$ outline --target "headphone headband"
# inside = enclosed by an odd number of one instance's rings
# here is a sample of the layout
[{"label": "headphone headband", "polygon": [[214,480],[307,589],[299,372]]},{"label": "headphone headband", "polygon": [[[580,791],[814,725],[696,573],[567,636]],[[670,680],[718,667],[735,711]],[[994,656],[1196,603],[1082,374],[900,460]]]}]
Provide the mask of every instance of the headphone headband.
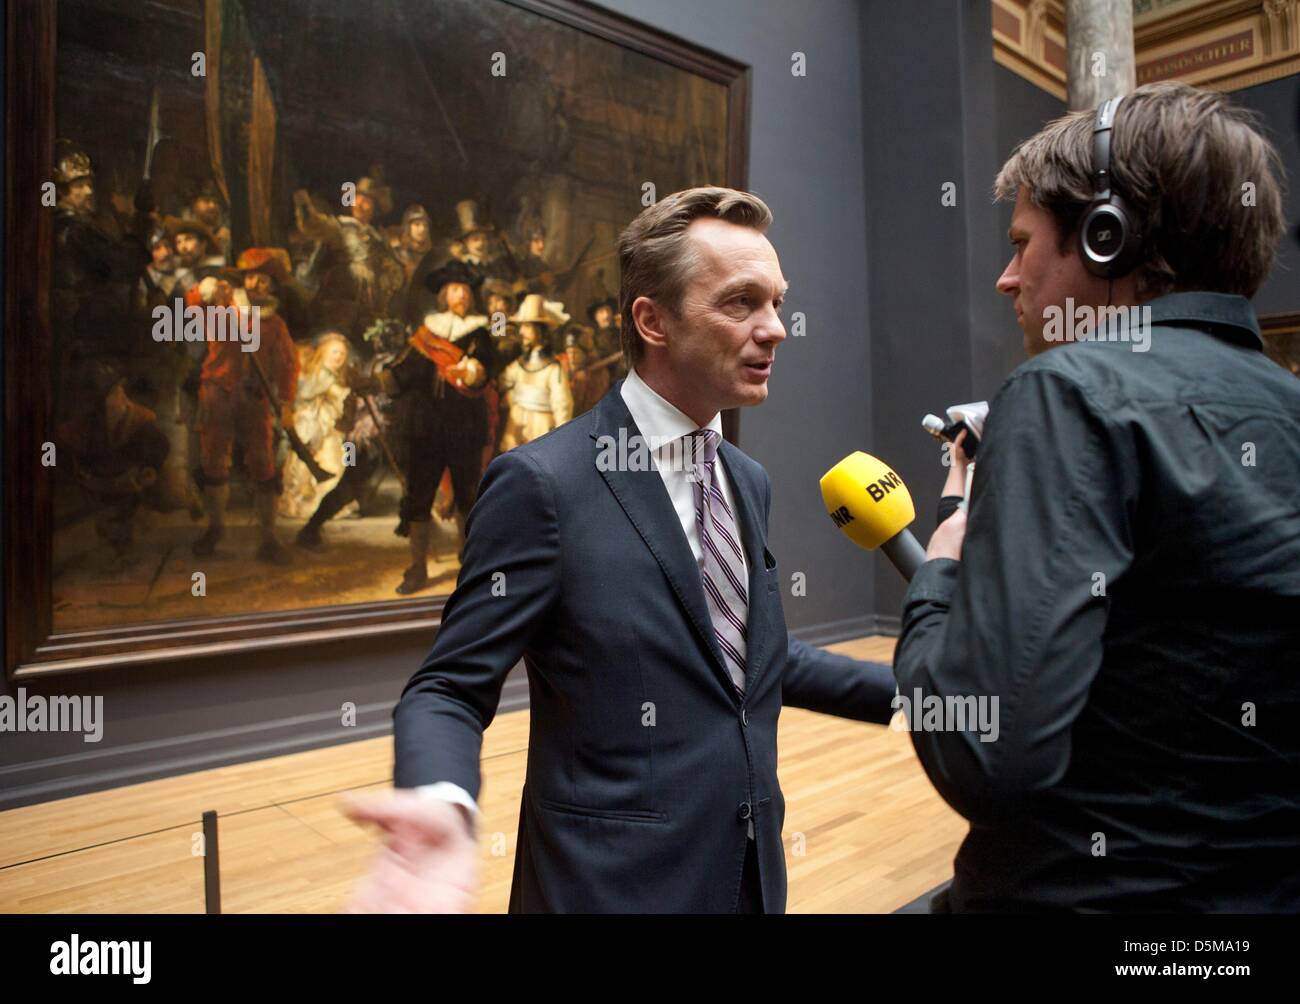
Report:
[{"label": "headphone headband", "polygon": [[1126,274],[1135,267],[1140,250],[1140,238],[1124,200],[1112,190],[1111,155],[1113,128],[1122,95],[1107,100],[1098,108],[1093,128],[1092,199],[1083,217],[1079,230],[1079,251],[1085,267],[1093,274],[1110,279]]},{"label": "headphone headband", "polygon": [[1093,130],[1093,177],[1094,199],[1109,198],[1111,188],[1110,165],[1111,139],[1116,112],[1123,96],[1118,96],[1106,100],[1098,109]]}]

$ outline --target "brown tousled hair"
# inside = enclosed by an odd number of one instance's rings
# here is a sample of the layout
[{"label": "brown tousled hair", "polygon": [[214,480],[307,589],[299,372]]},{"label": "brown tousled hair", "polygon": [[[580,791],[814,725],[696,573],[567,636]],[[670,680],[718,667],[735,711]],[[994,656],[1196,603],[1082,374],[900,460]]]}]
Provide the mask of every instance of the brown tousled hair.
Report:
[{"label": "brown tousled hair", "polygon": [[[1282,196],[1285,174],[1275,146],[1263,134],[1254,113],[1230,103],[1222,93],[1196,88],[1180,82],[1160,82],[1140,86],[1121,100],[1113,129],[1111,167],[1113,189],[1125,200],[1142,234],[1142,247],[1135,273],[1138,297],[1144,300],[1175,291],[1202,290],[1253,296],[1269,273],[1284,226]],[[1000,170],[994,185],[996,199],[1013,199],[1022,190],[1031,203],[1051,212],[1059,225],[1061,253],[1077,242],[1079,222],[1093,195],[1092,177],[1094,109],[1062,115],[1018,146]],[[1253,205],[1247,203],[1248,183],[1253,184]]]}]

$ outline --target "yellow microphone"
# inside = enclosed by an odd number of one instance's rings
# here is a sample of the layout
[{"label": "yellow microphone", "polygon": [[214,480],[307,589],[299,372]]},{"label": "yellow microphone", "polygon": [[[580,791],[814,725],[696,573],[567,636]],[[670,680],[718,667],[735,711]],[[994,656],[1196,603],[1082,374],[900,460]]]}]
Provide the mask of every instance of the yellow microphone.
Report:
[{"label": "yellow microphone", "polygon": [[870,550],[881,549],[906,579],[910,580],[926,559],[924,550],[907,528],[915,517],[915,509],[909,493],[901,478],[882,461],[866,453],[858,451],[841,460],[820,479],[821,492],[828,514],[839,529],[858,545]]}]

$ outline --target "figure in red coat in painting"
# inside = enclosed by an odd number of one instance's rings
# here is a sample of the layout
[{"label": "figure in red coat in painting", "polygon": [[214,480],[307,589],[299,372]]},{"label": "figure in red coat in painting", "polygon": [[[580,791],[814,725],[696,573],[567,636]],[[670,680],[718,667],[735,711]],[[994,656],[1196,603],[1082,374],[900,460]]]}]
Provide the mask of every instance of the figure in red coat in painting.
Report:
[{"label": "figure in red coat in painting", "polygon": [[[275,534],[276,497],[280,487],[273,446],[275,414],[257,370],[259,365],[279,400],[282,424],[290,425],[298,372],[297,354],[283,319],[277,314],[272,282],[249,282],[247,290],[234,290],[225,278],[208,277],[186,295],[187,306],[227,307],[229,319],[237,318],[242,338],[222,340],[211,310],[205,320],[206,352],[200,374],[198,422],[204,502],[209,521],[208,530],[191,546],[195,555],[211,555],[224,533],[233,447],[239,444],[247,473],[253,484],[260,537],[257,559],[276,564],[287,564],[290,558]],[[227,321],[226,335],[233,325]]]}]

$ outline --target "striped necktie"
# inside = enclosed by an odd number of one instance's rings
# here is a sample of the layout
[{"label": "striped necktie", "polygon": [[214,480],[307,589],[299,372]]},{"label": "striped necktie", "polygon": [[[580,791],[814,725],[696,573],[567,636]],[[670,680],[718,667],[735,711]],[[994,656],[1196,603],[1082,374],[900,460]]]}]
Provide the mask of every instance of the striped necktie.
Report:
[{"label": "striped necktie", "polygon": [[748,604],[745,570],[736,520],[717,483],[716,459],[721,437],[715,430],[703,429],[691,434],[693,464],[687,474],[693,485],[696,523],[702,552],[699,565],[705,595],[719,648],[738,695],[743,696],[746,670],[746,631]]}]

